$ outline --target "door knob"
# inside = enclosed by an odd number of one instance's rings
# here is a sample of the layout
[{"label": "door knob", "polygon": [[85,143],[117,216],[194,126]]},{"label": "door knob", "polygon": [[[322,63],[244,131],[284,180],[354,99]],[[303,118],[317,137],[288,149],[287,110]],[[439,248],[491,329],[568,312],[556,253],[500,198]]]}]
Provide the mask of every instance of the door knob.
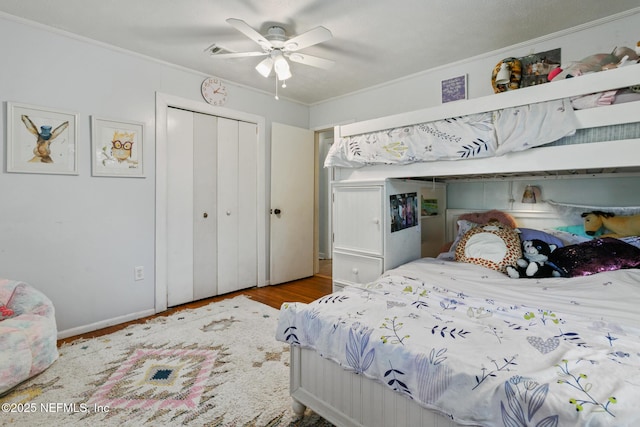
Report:
[{"label": "door knob", "polygon": [[281,214],[281,210],[277,208],[274,210],[274,212],[276,215],[280,215]]},{"label": "door knob", "polygon": [[203,215],[204,218],[208,218],[208,213],[206,212],[204,212]]}]

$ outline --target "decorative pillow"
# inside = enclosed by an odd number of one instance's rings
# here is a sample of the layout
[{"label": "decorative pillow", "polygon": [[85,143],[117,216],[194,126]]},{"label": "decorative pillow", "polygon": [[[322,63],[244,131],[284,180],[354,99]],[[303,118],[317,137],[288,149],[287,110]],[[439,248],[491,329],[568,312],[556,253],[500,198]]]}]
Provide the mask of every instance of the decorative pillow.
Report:
[{"label": "decorative pillow", "polygon": [[556,247],[563,247],[564,243],[561,239],[543,231],[534,229],[526,228],[517,228],[520,232],[520,237],[522,241],[529,240],[540,240],[550,245],[556,245]]},{"label": "decorative pillow", "polygon": [[496,222],[482,226],[473,228],[466,233],[457,245],[455,252],[455,257],[456,261],[477,264],[495,270],[506,273],[506,267],[510,265],[515,265],[516,261],[522,257],[522,253],[520,239],[518,233],[512,228]]},{"label": "decorative pillow", "polygon": [[575,234],[564,231],[553,229],[544,229],[547,233],[561,240],[564,244],[564,246],[576,244],[584,242],[592,239],[594,237],[588,237],[579,236]]},{"label": "decorative pillow", "polygon": [[14,316],[15,316],[15,312],[11,309],[6,306],[7,305],[1,305],[0,303],[0,321],[10,318]]},{"label": "decorative pillow", "polygon": [[[590,236],[586,234],[583,224],[577,224],[579,225],[564,226],[556,227],[556,229],[560,231],[564,231],[575,235],[581,237],[592,239],[594,236]],[[597,236],[602,234],[602,232],[598,231],[595,236],[597,237]]]},{"label": "decorative pillow", "polygon": [[508,213],[496,209],[492,210],[479,212],[471,212],[462,214],[458,217],[457,226],[457,233],[455,238],[448,250],[451,258],[453,258],[458,243],[467,231],[482,224],[486,224],[497,221],[498,222],[512,228],[516,228],[517,226],[516,220]]},{"label": "decorative pillow", "polygon": [[632,268],[640,268],[640,248],[634,246],[618,239],[606,237],[607,238],[599,238],[557,249],[550,254],[548,261],[553,263],[563,271],[569,277],[589,275],[605,271],[609,271]]}]

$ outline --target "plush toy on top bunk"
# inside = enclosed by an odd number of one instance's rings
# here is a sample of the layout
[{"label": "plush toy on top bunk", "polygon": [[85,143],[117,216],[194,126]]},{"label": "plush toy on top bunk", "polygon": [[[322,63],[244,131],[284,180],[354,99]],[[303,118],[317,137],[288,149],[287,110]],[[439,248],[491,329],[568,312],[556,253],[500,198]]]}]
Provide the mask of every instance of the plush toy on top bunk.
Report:
[{"label": "plush toy on top bunk", "polygon": [[[549,73],[548,80],[554,82],[565,79],[607,70],[638,63],[640,47],[633,49],[626,47],[617,47],[610,53],[602,53],[591,55],[577,62],[574,62],[563,68],[556,68]],[[571,100],[572,107],[577,110],[620,103],[636,101],[640,98],[640,85],[626,88],[617,89],[574,97]]]},{"label": "plush toy on top bunk", "polygon": [[596,232],[602,228],[606,229],[611,232],[600,236],[601,237],[611,237],[618,238],[636,236],[640,236],[640,214],[625,216],[616,216],[613,212],[593,211],[591,212],[585,212],[581,214],[583,221],[586,234],[590,236],[594,236]]},{"label": "plush toy on top bunk", "polygon": [[638,62],[639,57],[635,50],[627,47],[617,47],[610,53],[601,53],[588,56],[561,69],[557,68],[550,73],[548,77],[549,81],[556,81],[579,76],[587,74],[612,69]]}]

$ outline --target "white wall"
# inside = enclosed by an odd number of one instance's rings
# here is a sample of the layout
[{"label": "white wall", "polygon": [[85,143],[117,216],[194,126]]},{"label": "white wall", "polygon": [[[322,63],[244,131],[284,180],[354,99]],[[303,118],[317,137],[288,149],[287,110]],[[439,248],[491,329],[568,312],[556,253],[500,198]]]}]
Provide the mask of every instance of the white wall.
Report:
[{"label": "white wall", "polygon": [[[577,61],[592,54],[612,51],[617,46],[627,46],[633,48],[640,39],[640,7],[632,15],[624,14],[535,40],[475,57],[468,60],[450,64],[374,88],[311,106],[310,113],[310,126],[315,129],[391,115],[441,105],[441,80],[468,74],[468,97],[471,99],[493,94],[491,83],[491,76],[493,69],[498,62],[507,57],[520,57],[561,47],[562,64]],[[487,25],[487,31],[491,31],[491,26]]]},{"label": "white wall", "polygon": [[[580,205],[605,207],[640,206],[640,194],[637,190],[640,177],[636,176],[610,176],[606,178],[599,178],[594,175],[574,176],[553,176],[510,179],[500,179],[477,181],[465,181],[449,182],[447,186],[447,207],[451,209],[472,209],[487,210],[491,209],[508,210],[522,210],[551,211],[554,209],[543,201],[550,200],[562,203]],[[542,203],[530,204],[521,203],[524,190],[527,185],[539,186],[541,193]]]},{"label": "white wall", "polygon": [[[0,154],[3,169],[0,175],[0,277],[23,280],[37,287],[52,299],[61,336],[85,330],[87,325],[103,326],[154,312],[155,179],[155,93],[159,92],[202,102],[200,87],[204,75],[78,38],[0,14],[0,50],[3,56],[0,68],[0,100],[3,112],[0,130],[5,147],[7,101],[41,106],[78,113],[78,176],[7,173],[5,165],[6,147]],[[92,115],[145,123],[144,168],[146,178],[91,177],[90,138],[90,119]],[[270,146],[271,121],[308,128],[308,107],[284,100],[275,101],[272,95],[255,91],[227,82],[229,99],[225,107],[265,117],[267,142]],[[134,266],[145,266],[145,280],[134,281]]]}]

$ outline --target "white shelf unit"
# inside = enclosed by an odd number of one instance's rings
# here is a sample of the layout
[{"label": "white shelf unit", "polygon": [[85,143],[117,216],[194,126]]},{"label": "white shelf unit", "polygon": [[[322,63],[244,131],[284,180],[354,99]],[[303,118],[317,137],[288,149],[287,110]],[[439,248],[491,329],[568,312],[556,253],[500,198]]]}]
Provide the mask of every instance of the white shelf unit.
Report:
[{"label": "white shelf unit", "polygon": [[[346,286],[359,286],[372,281],[381,275],[384,271],[420,257],[421,253],[420,210],[421,181],[393,180],[347,181],[332,183],[333,207],[333,291],[338,290]],[[392,203],[402,203],[402,208],[393,210],[404,212],[413,226],[392,230]]]}]

